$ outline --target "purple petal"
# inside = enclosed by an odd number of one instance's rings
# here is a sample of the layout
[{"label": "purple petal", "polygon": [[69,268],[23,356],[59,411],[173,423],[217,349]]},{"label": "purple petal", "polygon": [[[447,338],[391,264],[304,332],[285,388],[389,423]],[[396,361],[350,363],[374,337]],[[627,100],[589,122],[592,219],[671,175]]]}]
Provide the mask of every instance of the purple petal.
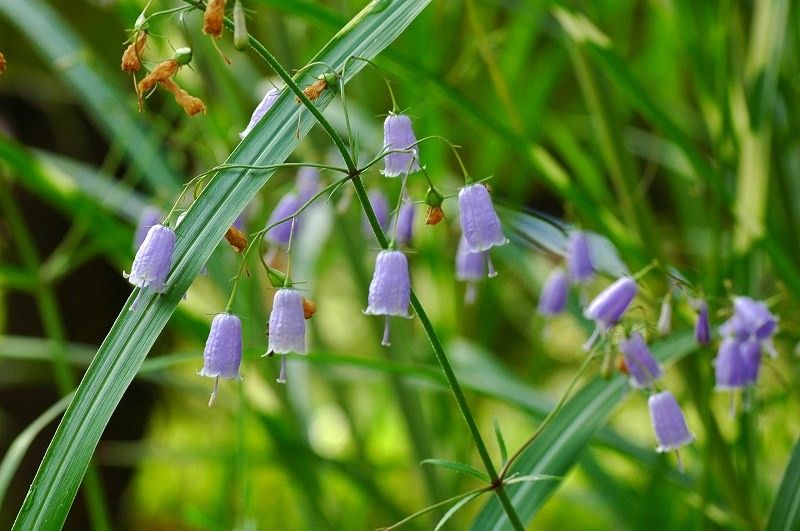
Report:
[{"label": "purple petal", "polygon": [[693,441],[694,436],[689,432],[684,415],[672,393],[667,391],[650,396],[648,403],[652,424],[659,445],[656,451],[663,452],[674,450]]},{"label": "purple petal", "polygon": [[276,291],[273,301],[273,306],[269,317],[268,340],[268,351],[278,354],[284,354],[289,352],[306,353],[305,336],[305,319],[303,309],[302,297],[298,291],[290,288],[283,288]]},{"label": "purple petal", "polygon": [[481,184],[472,184],[461,189],[459,193],[460,220],[463,233],[468,245],[469,251],[478,252],[489,250],[492,246],[499,246],[508,243],[508,239],[503,234],[500,221],[494,209],[488,190]]},{"label": "purple petal", "polygon": [[410,279],[407,258],[402,252],[384,250],[379,253],[376,259],[375,269],[369,289],[368,306],[364,313],[371,315],[389,315],[409,317],[408,309],[410,302]]},{"label": "purple petal", "polygon": [[561,313],[564,309],[566,305],[569,287],[568,279],[563,269],[559,268],[552,272],[543,286],[538,305],[538,313],[541,315],[555,315]]},{"label": "purple petal", "polygon": [[384,151],[392,150],[409,149],[408,153],[402,152],[390,153],[384,157],[384,164],[383,175],[390,177],[413,173],[420,170],[418,159],[418,149],[416,145],[416,138],[413,132],[410,118],[405,115],[389,114],[384,123]]},{"label": "purple petal", "polygon": [[228,379],[239,378],[239,368],[242,356],[242,334],[241,321],[237,316],[225,313],[214,317],[204,351],[204,366],[198,374],[209,377],[220,377]]},{"label": "purple petal", "polygon": [[636,388],[648,387],[662,375],[662,369],[651,353],[640,333],[634,332],[628,339],[621,342],[620,345],[630,377],[631,385]]}]

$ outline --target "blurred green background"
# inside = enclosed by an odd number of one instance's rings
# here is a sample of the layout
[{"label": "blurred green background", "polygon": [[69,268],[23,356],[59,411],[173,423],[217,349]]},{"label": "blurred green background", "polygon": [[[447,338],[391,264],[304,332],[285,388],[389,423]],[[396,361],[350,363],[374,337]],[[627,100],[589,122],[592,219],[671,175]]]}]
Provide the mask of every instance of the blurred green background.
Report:
[{"label": "blurred green background", "polygon": [[[709,297],[714,325],[727,318],[731,292],[770,300],[781,318],[777,360],[768,361],[749,409],[731,419],[727,394],[713,393],[713,350],[693,347],[689,338],[693,313],[684,299],[677,304],[674,331],[658,352],[682,360],[669,368],[664,383],[681,401],[697,441],[683,452],[686,474],[676,472],[674,457],[655,454],[644,394],[610,400],[608,426],[598,431],[577,419],[558,428],[568,441],[570,427],[584,430],[588,442],[576,442],[558,475],[531,529],[750,529],[764,526],[799,429],[795,345],[800,324],[794,311],[800,294],[800,144],[798,140],[800,11],[786,0],[692,2],[687,0],[576,2],[464,0],[434,2],[375,62],[391,80],[399,105],[412,117],[417,136],[440,135],[455,143],[473,177],[488,177],[513,242],[492,252],[500,276],[480,284],[477,305],[466,307],[452,267],[458,237],[456,200],[445,202],[446,222],[429,228],[418,210],[411,280],[443,341],[496,461],[501,453],[493,435],[496,422],[511,453],[527,439],[567,386],[582,360],[587,328],[575,293],[568,314],[546,323],[534,312],[542,281],[561,258],[540,219],[543,213],[607,237],[631,272],[656,259],[681,271],[694,291]],[[475,450],[417,320],[393,320],[393,347],[380,347],[381,319],[361,315],[378,244],[364,233],[358,205],[343,191],[312,212],[294,247],[293,271],[320,309],[310,322],[310,353],[291,357],[289,385],[276,385],[277,359],[262,357],[272,292],[256,259],[233,307],[244,323],[243,382],[223,382],[217,408],[206,407],[212,381],[196,377],[211,317],[225,306],[239,257],[223,243],[209,262],[210,275],[196,280],[110,421],[65,527],[72,529],[369,529],[387,525],[438,501],[481,486],[476,478],[419,462],[433,457],[479,465]],[[218,51],[200,31],[199,11],[155,21],[146,55],[151,67],[181,45],[194,48],[194,62],[176,76],[181,86],[205,101],[209,113],[190,118],[158,90],[138,113],[130,76],[118,70],[123,44],[145,1],[34,1],[24,11],[0,0],[0,46],[8,65],[0,80],[0,445],[7,457],[0,467],[0,527],[10,527],[57,423],[33,421],[74,387],[131,291],[121,272],[130,268],[134,224],[146,204],[169,210],[183,181],[224,161],[273,75],[255,54],[236,52],[226,31]],[[365,3],[361,1],[246,0],[248,28],[288,69],[300,69]],[[381,149],[383,117],[392,107],[381,73],[368,68],[347,86],[347,102],[363,161]],[[464,180],[447,144],[431,140],[420,147],[421,158],[437,186],[453,195]],[[295,171],[283,168],[246,210],[249,233],[260,229],[279,198],[292,188]],[[661,272],[646,276],[634,319],[653,324],[667,277]],[[289,160],[336,163],[330,139],[317,127]],[[371,170],[364,182],[396,199],[400,185]],[[483,498],[460,511],[446,528],[465,529],[481,509]],[[412,198],[422,201],[427,185],[420,174],[408,180]],[[443,509],[413,521],[408,528],[432,529]],[[341,103],[324,113],[343,132],[345,127]],[[154,1],[149,12],[185,4],[175,1]],[[30,444],[10,445],[21,434],[35,435]],[[602,278],[588,288],[594,294],[608,282]]]}]

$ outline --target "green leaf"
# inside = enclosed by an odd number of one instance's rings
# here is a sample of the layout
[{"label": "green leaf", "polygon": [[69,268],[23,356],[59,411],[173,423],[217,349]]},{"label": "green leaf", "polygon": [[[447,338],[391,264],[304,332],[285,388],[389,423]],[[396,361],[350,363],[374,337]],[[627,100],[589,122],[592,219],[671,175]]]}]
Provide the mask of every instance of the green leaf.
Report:
[{"label": "green leaf", "polygon": [[428,464],[438,466],[473,476],[489,484],[489,478],[485,473],[467,464],[443,459],[433,458],[422,460],[420,464]]},{"label": "green leaf", "polygon": [[[628,396],[630,389],[627,379],[620,375],[609,380],[598,377],[594,378],[563,406],[535,441],[523,451],[510,468],[511,473],[522,474],[516,477],[547,475],[565,477],[576,464],[593,437],[604,425],[608,417],[617,405]],[[551,496],[561,483],[558,478],[550,481],[522,482],[507,487],[508,494],[522,522],[529,523],[547,499]],[[499,503],[494,497],[486,503],[473,522],[472,529],[477,531],[511,529],[510,523]],[[681,337],[677,340],[673,338],[651,345],[654,356],[662,362],[675,362],[696,348],[694,342]]]},{"label": "green leaf", "polygon": [[479,491],[481,492],[476,492],[464,497],[456,503],[444,514],[435,527],[433,531],[438,531],[462,508],[470,502],[485,493],[487,491]]},{"label": "green leaf", "polygon": [[787,466],[772,508],[766,528],[767,531],[786,531],[800,527],[800,439],[798,439]]},{"label": "green leaf", "polygon": [[[99,350],[82,381],[51,443],[15,522],[15,529],[59,529],[64,521],[95,447],[109,419],[153,344],[197,274],[236,217],[268,181],[273,172],[242,170],[226,170],[214,175],[177,230],[177,239],[172,271],[167,280],[168,289],[163,295],[143,294],[136,312],[129,310],[136,293],[132,294]],[[308,84],[330,65],[339,70],[353,54],[371,59],[392,42],[428,4],[431,0],[407,0],[393,3],[382,12],[369,14],[369,6],[335,36],[313,60],[316,64],[296,80],[301,85]],[[227,162],[231,164],[265,165],[284,162],[316,122],[308,110],[296,104],[294,94],[286,88],[265,117],[233,152]],[[2,3],[2,9],[17,8],[37,20],[37,3],[15,0]],[[363,66],[363,62],[353,62],[342,82],[348,82]],[[326,91],[315,103],[321,110],[332,100],[331,91]]]},{"label": "green leaf", "polygon": [[507,448],[500,428],[499,422],[496,417],[493,422],[495,435],[497,440],[501,455],[501,460],[503,465],[507,462],[508,458]]}]

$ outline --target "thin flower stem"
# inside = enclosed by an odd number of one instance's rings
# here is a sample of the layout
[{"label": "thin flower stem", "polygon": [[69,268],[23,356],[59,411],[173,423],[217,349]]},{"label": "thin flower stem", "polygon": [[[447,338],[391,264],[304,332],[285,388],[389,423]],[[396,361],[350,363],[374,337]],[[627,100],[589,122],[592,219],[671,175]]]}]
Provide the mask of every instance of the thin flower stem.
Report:
[{"label": "thin flower stem", "polygon": [[[317,200],[324,195],[340,186],[345,182],[351,178],[348,176],[334,182],[325,187],[312,197],[292,214],[271,224],[251,235],[248,245],[242,254],[242,260],[234,281],[234,285],[231,291],[226,307],[226,314],[232,306],[241,277],[245,269],[248,255],[254,247],[259,247],[264,234],[276,226],[288,221],[292,220]],[[288,268],[286,278],[288,281]]]},{"label": "thin flower stem", "polygon": [[[491,482],[492,486],[512,525],[517,531],[523,531],[524,527],[512,504],[498,475],[470,409],[468,403],[432,323],[412,288],[410,296],[411,304],[420,321],[431,344],[438,361],[469,430]],[[356,194],[368,219],[371,227],[382,248],[387,249],[389,244],[381,228],[370,202],[365,188],[359,176],[355,175],[352,179]]]},{"label": "thin flower stem", "polygon": [[586,357],[573,378],[555,406],[545,418],[531,437],[511,455],[503,467],[500,472],[500,478],[505,479],[514,461],[519,458],[523,451],[535,441],[564,405],[582,376],[591,363],[599,356],[595,354]]},{"label": "thin flower stem", "polygon": [[[524,531],[524,527],[511,502],[497,473],[462,390],[442,346],[441,342],[427,314],[412,289],[411,294],[411,304],[420,320],[463,416],[474,441],[479,454],[492,483],[492,487],[515,530]],[[255,37],[249,36],[249,43],[260,56],[269,64],[312,114],[330,137],[342,155],[359,200],[377,240],[383,249],[387,249],[389,244],[381,228],[360,177],[360,173],[342,138],[317,108],[307,97],[286,70],[268,50]],[[233,29],[233,23],[229,18],[225,18],[224,23],[229,29]],[[202,4],[195,0],[183,0],[199,8]]]}]

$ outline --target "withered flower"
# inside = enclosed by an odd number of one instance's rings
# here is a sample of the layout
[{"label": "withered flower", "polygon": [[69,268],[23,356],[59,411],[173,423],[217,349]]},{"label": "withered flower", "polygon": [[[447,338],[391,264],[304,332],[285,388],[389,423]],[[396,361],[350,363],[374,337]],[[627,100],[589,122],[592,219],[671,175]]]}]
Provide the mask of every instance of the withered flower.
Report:
[{"label": "withered flower", "polygon": [[221,36],[226,0],[209,0],[206,6],[203,22],[203,32],[215,38],[219,39]]},{"label": "withered flower", "polygon": [[244,251],[247,246],[248,242],[246,235],[240,230],[236,226],[232,226],[226,231],[225,238],[228,242],[236,251],[240,253]]},{"label": "withered flower", "polygon": [[121,65],[121,69],[126,72],[134,73],[139,71],[141,68],[141,63],[140,59],[147,41],[147,32],[140,30],[132,43],[127,47],[122,56]]},{"label": "withered flower", "polygon": [[315,302],[309,299],[303,298],[302,303],[303,301],[303,307],[304,317],[306,320],[310,319],[315,314],[317,310],[317,306]]},{"label": "withered flower", "polygon": [[187,115],[192,116],[201,112],[206,113],[206,107],[201,99],[190,95],[183,89],[181,89],[172,79],[165,79],[158,82],[162,87],[173,94],[177,103],[183,108]]}]

